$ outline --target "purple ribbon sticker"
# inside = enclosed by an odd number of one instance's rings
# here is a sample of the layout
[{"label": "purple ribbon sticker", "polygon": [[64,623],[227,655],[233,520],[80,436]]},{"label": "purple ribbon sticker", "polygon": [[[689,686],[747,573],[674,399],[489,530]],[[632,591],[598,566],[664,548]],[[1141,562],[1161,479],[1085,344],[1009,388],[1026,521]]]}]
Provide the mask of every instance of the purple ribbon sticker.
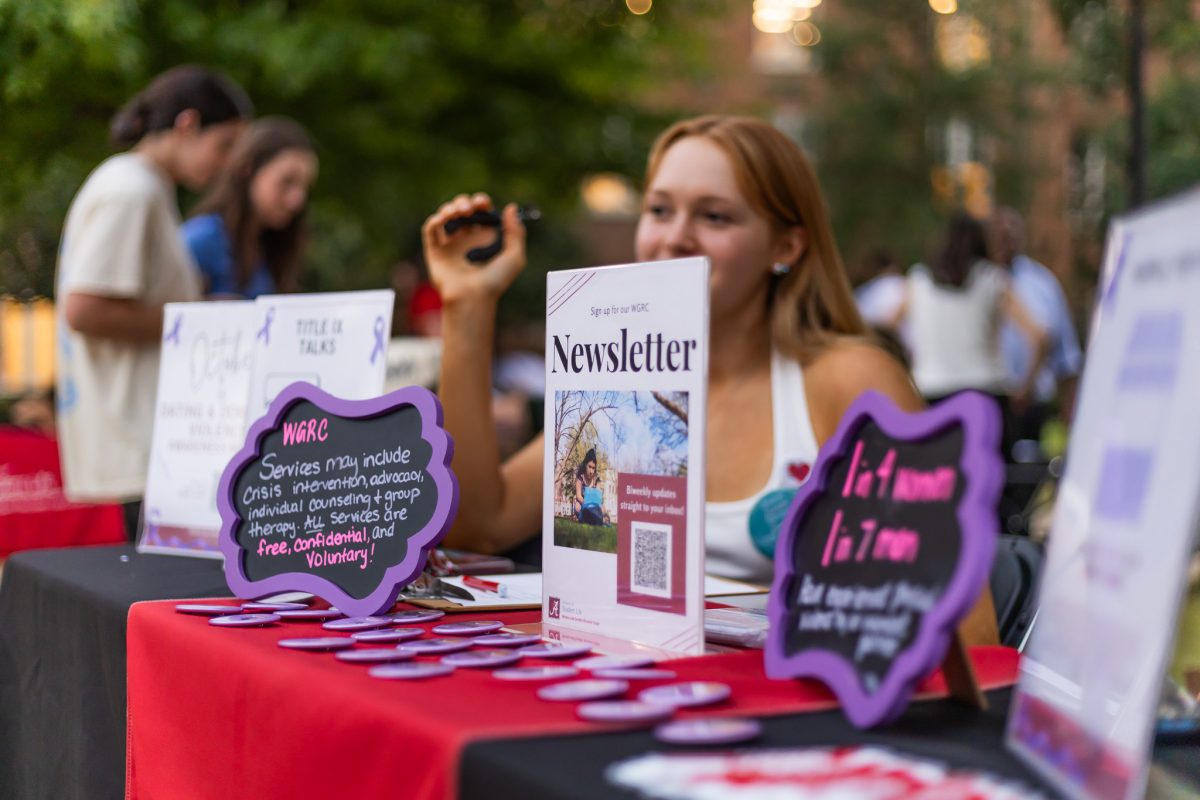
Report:
[{"label": "purple ribbon sticker", "polygon": [[1103,305],[1111,310],[1115,303],[1116,289],[1125,267],[1132,237],[1127,231],[1121,238],[1117,261],[1109,281],[1103,292]]},{"label": "purple ribbon sticker", "polygon": [[175,317],[174,324],[164,338],[164,343],[172,341],[177,348],[180,344],[179,337],[183,316],[181,313]]},{"label": "purple ribbon sticker", "polygon": [[374,346],[370,358],[370,363],[374,364],[377,358],[384,353],[385,344],[384,341],[384,322],[382,316],[377,316],[374,325]]},{"label": "purple ribbon sticker", "polygon": [[269,346],[269,342],[270,328],[275,315],[275,309],[272,307],[268,309],[263,326],[256,334],[256,339],[262,339],[265,345]]},{"label": "purple ribbon sticker", "polygon": [[146,514],[146,519],[145,524],[146,530],[145,541],[150,544],[162,544],[159,532],[159,524],[161,519],[161,515],[159,509],[155,507],[150,507]]}]

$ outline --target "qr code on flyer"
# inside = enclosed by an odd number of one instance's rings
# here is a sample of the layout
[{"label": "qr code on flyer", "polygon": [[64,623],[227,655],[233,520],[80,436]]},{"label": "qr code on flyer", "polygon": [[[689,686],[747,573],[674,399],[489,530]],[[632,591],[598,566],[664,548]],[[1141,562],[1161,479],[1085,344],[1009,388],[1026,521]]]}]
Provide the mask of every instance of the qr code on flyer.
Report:
[{"label": "qr code on flyer", "polygon": [[668,525],[634,521],[631,526],[630,590],[636,593],[666,598],[670,598],[672,582],[671,567],[672,562],[671,543],[672,526]]}]

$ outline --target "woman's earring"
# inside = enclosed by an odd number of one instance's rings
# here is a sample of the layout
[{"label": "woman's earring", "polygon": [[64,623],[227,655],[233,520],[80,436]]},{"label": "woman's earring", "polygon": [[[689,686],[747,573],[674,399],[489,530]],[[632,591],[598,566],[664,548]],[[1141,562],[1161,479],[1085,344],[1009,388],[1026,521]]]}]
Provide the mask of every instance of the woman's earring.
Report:
[{"label": "woman's earring", "polygon": [[791,267],[790,265],[784,262],[775,262],[772,266],[772,274],[779,276],[785,275],[790,271]]}]

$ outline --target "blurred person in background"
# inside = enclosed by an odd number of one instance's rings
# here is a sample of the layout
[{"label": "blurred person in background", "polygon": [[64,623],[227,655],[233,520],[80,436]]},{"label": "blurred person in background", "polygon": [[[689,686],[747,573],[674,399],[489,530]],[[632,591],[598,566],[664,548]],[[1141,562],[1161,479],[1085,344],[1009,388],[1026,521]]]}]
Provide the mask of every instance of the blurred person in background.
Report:
[{"label": "blurred person in background", "polygon": [[436,288],[430,282],[422,281],[413,289],[408,306],[408,322],[413,335],[424,338],[440,338],[442,331],[442,300]]},{"label": "blurred person in background", "polygon": [[[999,207],[990,220],[994,258],[1010,271],[1012,291],[1049,338],[1046,358],[1035,374],[1030,406],[1014,420],[1016,438],[1039,440],[1043,424],[1053,416],[1056,401],[1063,420],[1069,424],[1073,409],[1075,392],[1083,358],[1070,310],[1059,280],[1050,270],[1024,253],[1024,223],[1019,213],[1008,207]],[[1019,388],[1031,364],[1035,363],[1037,354],[1028,340],[1015,325],[1006,322],[1001,331],[1002,352],[1010,391]]]},{"label": "blurred person in background", "polygon": [[57,366],[58,430],[66,496],[73,501],[115,501],[124,503],[128,534],[134,538],[147,473],[165,303],[201,300],[202,289],[196,268],[182,241],[175,187],[179,184],[201,192],[219,174],[253,110],[243,90],[223,75],[198,66],[180,66],[158,76],[117,114],[110,127],[114,145],[131,148],[107,159],[91,173],[71,203],[64,226],[56,275],[59,355]]},{"label": "blurred person in background", "polygon": [[899,323],[898,328],[892,327],[906,292],[906,281],[898,262],[892,253],[882,248],[876,248],[869,252],[862,265],[861,273],[867,277],[855,290],[855,299],[864,321],[870,329],[880,346],[904,365],[906,369],[911,369],[909,346],[907,342],[907,324]]},{"label": "blurred person in background", "polygon": [[[1013,409],[1019,414],[1029,406],[1037,373],[1047,349],[1048,336],[1017,297],[1006,270],[988,260],[987,238],[981,222],[961,211],[950,219],[944,241],[931,265],[917,264],[909,271],[904,299],[892,321],[893,327],[905,321],[909,326],[914,380],[925,398],[932,403],[964,390],[978,390],[996,397],[1005,411],[1005,458],[1009,457],[1012,438],[1008,418]],[[1012,389],[1000,349],[1000,329],[1004,322],[1012,323],[1026,340],[1035,357]]]},{"label": "blurred person in background", "polygon": [[54,408],[54,393],[52,389],[30,391],[23,394],[13,402],[9,409],[9,418],[13,426],[37,431],[51,437],[55,436],[56,426]]},{"label": "blurred person in background", "polygon": [[497,333],[497,350],[493,365],[493,413],[495,417],[501,458],[506,459],[527,444],[534,434],[542,430],[544,421],[545,373],[545,328],[543,323],[525,322],[502,326]]},{"label": "blurred person in background", "polygon": [[318,159],[309,136],[300,124],[285,118],[265,118],[252,123],[241,138],[210,192],[201,200],[183,227],[184,240],[202,275],[206,296],[251,299],[263,294],[297,291],[300,264],[306,239],[306,216],[310,187],[317,177]]},{"label": "blurred person in background", "polygon": [[864,321],[870,326],[885,327],[890,325],[903,301],[905,294],[905,279],[897,259],[889,251],[879,248],[868,253],[864,270],[868,278],[855,289],[855,299]]}]

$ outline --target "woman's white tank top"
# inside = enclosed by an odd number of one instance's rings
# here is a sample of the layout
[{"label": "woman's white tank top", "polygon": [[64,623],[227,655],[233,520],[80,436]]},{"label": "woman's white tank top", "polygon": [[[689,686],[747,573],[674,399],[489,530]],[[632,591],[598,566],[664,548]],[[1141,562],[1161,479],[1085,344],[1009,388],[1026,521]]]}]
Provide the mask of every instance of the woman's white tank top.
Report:
[{"label": "woman's white tank top", "polygon": [[817,457],[818,447],[809,416],[801,365],[794,360],[773,351],[771,366],[771,379],[774,453],[771,476],[765,486],[751,497],[731,502],[707,502],[706,507],[706,572],[724,577],[767,584],[772,579],[774,546],[781,523],[796,489],[807,479]]}]

